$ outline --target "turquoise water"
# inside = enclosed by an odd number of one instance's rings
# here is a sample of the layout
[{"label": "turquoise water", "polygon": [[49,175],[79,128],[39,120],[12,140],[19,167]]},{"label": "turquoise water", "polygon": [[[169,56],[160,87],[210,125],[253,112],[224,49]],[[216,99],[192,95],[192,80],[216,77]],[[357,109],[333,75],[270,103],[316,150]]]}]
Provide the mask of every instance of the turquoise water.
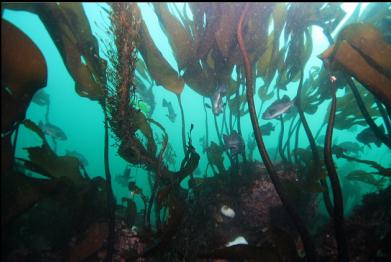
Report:
[{"label": "turquoise water", "polygon": [[[89,161],[85,168],[90,177],[105,177],[104,158],[104,113],[98,102],[79,96],[75,91],[75,82],[66,68],[58,50],[38,16],[28,12],[5,9],[2,17],[13,24],[30,37],[43,54],[48,68],[47,86],[43,88],[50,98],[50,102],[48,118],[51,123],[61,128],[68,138],[64,141],[56,140],[56,154],[60,156],[71,150],[76,150]],[[159,122],[165,129],[176,156],[175,163],[169,166],[170,170],[179,170],[184,156],[181,133],[182,128],[180,109],[176,95],[157,85],[152,88],[156,106],[151,118]],[[194,127],[191,138],[196,151],[201,157],[197,168],[200,172],[195,177],[202,177],[207,166],[208,160],[199,141],[205,134],[205,119],[203,98],[186,84],[181,95],[185,120],[186,135],[192,123]],[[357,181],[347,181],[344,176],[354,170],[374,171],[367,165],[333,157],[342,186],[342,192],[347,194],[344,212],[348,216],[354,207],[361,203],[361,195],[379,191],[378,187]],[[142,16],[156,45],[168,62],[174,69],[178,68],[171,46],[159,25],[158,19],[150,4],[138,3]],[[118,155],[118,145],[115,141],[114,134],[110,131],[109,148],[110,169],[112,176],[112,186],[116,202],[120,204],[122,197],[129,197],[129,189],[115,181],[116,175],[121,175],[128,163]],[[101,9],[104,3],[83,3],[85,13],[89,21],[93,34],[108,42],[112,36],[105,34],[105,25],[110,25],[110,20]],[[330,46],[320,27],[312,26],[313,51],[304,69],[304,79],[308,79],[310,67],[322,67],[322,62],[317,56]],[[391,150],[384,144],[377,148],[373,143],[371,148],[365,146],[358,158],[373,161],[388,169],[391,165]],[[28,155],[24,148],[42,145],[42,139],[25,127],[20,126],[16,149],[16,157],[27,159]],[[131,165],[131,178],[147,197],[152,193],[148,178],[148,174],[142,167]],[[331,100],[327,99],[317,109],[315,114],[305,114],[314,136],[322,124]],[[349,141],[358,143],[355,136],[369,126],[355,126],[346,130],[334,129],[333,144]],[[278,141],[280,125],[278,118],[270,120],[275,126],[275,131],[269,136],[262,137],[273,161]],[[34,122],[45,121],[46,107],[31,102],[27,110],[26,117]],[[332,35],[335,38],[357,6],[357,3],[342,3],[342,9],[347,13]],[[247,145],[247,139],[253,132],[249,113],[240,118],[242,136]],[[211,110],[207,108],[208,114],[209,142],[219,143]],[[287,86],[287,90],[281,90],[280,97],[287,95],[293,100],[297,92],[298,82],[290,82]],[[174,124],[167,118],[167,108],[162,106],[163,98],[172,103],[173,108],[177,115]],[[309,142],[302,126],[300,126],[299,148],[309,147]],[[144,207],[143,200],[138,195],[134,199],[139,213]],[[351,89],[345,88],[337,91],[337,107],[338,101]],[[276,91],[274,97],[264,103],[262,112],[277,99]],[[260,154],[256,147],[253,154],[253,159],[262,162]],[[264,81],[259,77],[255,84],[255,94]],[[226,169],[230,168],[229,158],[224,153],[224,165]],[[260,98],[254,95],[256,112],[261,104]],[[223,122],[223,114],[217,116],[219,131]],[[327,215],[319,196],[320,214]],[[375,121],[377,125],[384,124],[382,117],[377,117]],[[100,56],[105,59],[104,47],[100,45]],[[187,188],[189,176],[181,184],[182,188]],[[288,134],[289,121],[285,125],[285,140]],[[386,177],[383,189],[390,185],[390,180]],[[359,89],[362,94],[369,92],[361,86]],[[362,4],[361,14],[365,9],[368,4]],[[320,136],[324,135],[326,131],[326,126],[321,131]],[[207,177],[214,177],[210,168]],[[180,11],[184,3],[177,3]],[[266,120],[260,119],[260,124],[266,124]],[[281,34],[280,44],[285,42]],[[54,147],[53,141],[48,139],[50,145]],[[188,5],[186,10],[192,18]],[[276,79],[269,86],[274,87]],[[374,99],[373,95],[369,94],[370,99]],[[237,78],[234,70],[232,76]],[[209,104],[211,99],[205,99]],[[152,129],[157,132],[157,128]]]},{"label": "turquoise water", "polygon": [[[74,90],[75,83],[67,71],[58,51],[42,23],[37,16],[28,12],[5,10],[4,18],[17,26],[31,38],[43,52],[49,70],[48,75],[48,83],[44,90],[50,95],[51,102],[49,116],[50,121],[62,128],[68,136],[68,140],[58,142],[58,154],[65,154],[66,150],[77,150],[89,160],[89,164],[86,168],[91,176],[104,176],[103,154],[104,116],[100,106],[95,102],[77,95]],[[176,135],[181,126],[178,103],[175,95],[166,91],[160,85],[153,89],[157,105],[153,117],[164,125],[169,135],[169,141],[176,150],[177,160],[174,170],[180,167],[179,159],[183,159],[182,141]],[[201,145],[197,142],[204,135],[205,121],[203,112],[193,113],[197,109],[203,108],[202,97],[186,86],[182,94],[182,99],[187,125],[194,124],[193,140],[198,152],[202,152]],[[157,18],[150,6],[146,3],[140,3],[143,17],[149,17],[146,21],[152,37],[164,56],[173,68],[177,67],[171,48],[158,23]],[[93,32],[100,33],[102,37],[109,37],[101,33],[103,26],[109,22],[99,9],[100,5],[91,3],[83,4]],[[310,59],[307,63],[305,73],[313,66],[320,66],[322,62],[316,56],[325,50],[328,46],[327,41],[319,27],[314,27],[312,35],[316,43]],[[16,156],[25,157],[27,153],[22,149],[27,146],[39,145],[41,140],[23,127],[21,127]],[[375,150],[365,147],[363,154],[369,160],[379,161],[384,167],[391,163],[391,156],[387,158],[390,153],[386,146],[383,145]],[[121,174],[127,164],[117,155],[115,147],[111,147],[110,158],[113,175]],[[310,126],[319,127],[319,119],[324,119],[329,100],[325,101],[319,108],[315,115],[306,115]],[[36,122],[44,119],[45,111],[43,107],[32,103],[28,109],[26,117]],[[173,125],[165,116],[166,110],[160,105],[163,98],[171,101],[178,115],[177,120]],[[245,140],[252,131],[249,114],[241,118],[243,136]],[[335,130],[334,136],[340,141],[354,141],[354,135],[350,132]],[[146,185],[146,173],[141,169],[135,167],[132,171],[138,184]],[[114,183],[114,191],[118,199],[126,195],[128,190]],[[208,124],[210,128],[210,141],[217,141],[216,132],[213,132],[214,126],[213,118],[210,114]],[[272,148],[278,136],[277,132],[265,138],[266,147]],[[356,4],[352,3],[346,3],[342,5],[346,13],[345,21],[353,11]],[[287,92],[281,92],[281,96],[286,93],[292,97],[296,94],[297,83],[292,83]],[[304,132],[300,133],[301,146],[305,147],[309,145]],[[206,166],[206,155],[201,155],[200,167],[202,171]],[[377,189],[362,185],[358,185],[366,191],[372,191]],[[260,160],[259,152],[255,149],[254,158]],[[348,163],[343,160],[337,163],[342,167]],[[273,100],[269,100],[264,104],[265,109]],[[220,127],[222,118],[221,114],[217,119]],[[359,133],[361,129],[357,127],[355,133]],[[148,194],[149,187],[145,186],[146,193]],[[230,163],[226,157],[226,167]],[[256,103],[260,104],[260,100],[256,98]],[[278,125],[276,119],[272,122]],[[344,95],[342,91],[337,95]],[[100,28],[95,25],[100,23]],[[381,118],[377,123],[381,124]],[[318,131],[315,127],[313,132]]]}]

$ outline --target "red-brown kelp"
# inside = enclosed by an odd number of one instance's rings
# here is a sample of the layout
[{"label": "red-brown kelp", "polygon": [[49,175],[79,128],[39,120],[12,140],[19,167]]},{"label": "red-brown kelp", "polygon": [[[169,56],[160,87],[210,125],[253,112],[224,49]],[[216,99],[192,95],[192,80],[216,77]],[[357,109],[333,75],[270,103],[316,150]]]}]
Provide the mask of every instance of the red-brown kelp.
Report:
[{"label": "red-brown kelp", "polygon": [[11,142],[11,136],[13,131],[24,118],[28,107],[35,92],[47,84],[47,67],[45,59],[42,53],[30,38],[20,30],[12,24],[5,20],[1,21],[1,61],[2,65],[1,74],[1,95],[2,101],[1,106],[2,112],[1,116],[2,148],[2,171],[10,170],[9,169],[13,163],[13,159],[16,143],[17,131],[15,137],[12,149]]},{"label": "red-brown kelp", "polygon": [[15,10],[19,10],[31,12],[37,15],[44,25],[57,48],[69,73],[75,81],[75,85],[76,91],[80,96],[87,97],[92,100],[99,100],[103,98],[104,94],[104,86],[106,82],[105,76],[106,66],[106,61],[99,57],[99,52],[98,43],[96,39],[92,34],[88,19],[81,3],[53,2],[51,3],[7,3],[5,7]]},{"label": "red-brown kelp", "polygon": [[329,118],[326,134],[326,137],[324,151],[324,156],[327,170],[333,192],[334,202],[334,212],[333,210],[334,225],[336,236],[338,251],[338,257],[339,261],[349,261],[347,245],[347,241],[345,235],[344,228],[343,205],[342,194],[340,185],[338,177],[334,163],[332,158],[331,145],[334,123],[335,119],[336,105],[336,93],[335,80],[332,80],[332,76],[330,76],[330,79],[332,91],[332,103]]},{"label": "red-brown kelp", "polygon": [[[168,140],[168,136],[165,129],[164,128],[161,124],[157,122],[152,119],[147,120],[156,125],[161,129],[164,134],[162,143],[162,147],[160,152],[158,156],[158,165],[157,169],[155,182],[153,186],[150,198],[148,205],[148,210],[146,206],[145,209],[147,209],[145,221],[145,227],[149,230],[151,230],[150,223],[150,215],[153,203],[156,193],[157,190],[159,186],[160,178],[160,170],[162,163],[162,158],[165,151],[167,147]],[[160,215],[158,215],[158,216],[160,220]]]},{"label": "red-brown kelp", "polygon": [[339,152],[335,150],[334,151],[334,152],[337,158],[343,158],[349,161],[353,161],[371,166],[373,168],[377,169],[377,172],[373,172],[373,174],[376,174],[384,176],[391,177],[391,168],[386,168],[382,166],[378,163],[374,161],[366,160],[364,160],[349,156],[343,153],[342,150]]},{"label": "red-brown kelp", "polygon": [[[381,33],[370,24],[360,23],[347,26],[344,30],[342,30],[339,34],[335,44],[324,52],[320,57],[329,65],[331,70],[344,71],[344,76],[354,95],[359,108],[366,121],[376,135],[385,145],[391,148],[391,139],[385,135],[375,123],[369,114],[354,83],[351,79],[352,75],[369,90],[379,101],[383,102],[386,107],[389,114],[391,114],[391,98],[389,88],[391,85],[390,75],[391,65],[387,59],[391,51],[391,46],[385,42]],[[333,38],[328,38],[331,44],[333,44]],[[378,55],[378,50],[382,50],[382,54]]]},{"label": "red-brown kelp", "polygon": [[138,37],[138,33],[140,25],[139,14],[133,4],[115,3],[111,5],[112,11],[111,16],[112,28],[110,29],[115,37],[114,41],[117,48],[117,54],[113,50],[109,50],[109,58],[113,68],[116,72],[109,72],[108,79],[114,87],[109,88],[108,99],[109,112],[111,113],[111,127],[117,132],[119,137],[126,138],[132,134],[128,131],[135,128],[131,125],[131,121],[124,120],[131,118],[132,108],[128,106],[131,103],[130,98],[135,90],[134,75],[134,71],[136,67],[136,46]]},{"label": "red-brown kelp", "polygon": [[356,99],[357,104],[361,112],[365,119],[371,129],[375,134],[385,145],[391,149],[391,138],[386,136],[382,131],[376,124],[372,118],[367,110],[359,92],[353,81],[352,81],[350,76],[345,76],[347,82],[351,89],[353,94]]},{"label": "red-brown kelp", "polygon": [[[310,175],[316,178],[321,176],[321,169],[320,159],[319,155],[314,138],[312,134],[309,126],[301,106],[301,92],[303,84],[303,68],[301,68],[300,73],[300,81],[299,86],[297,91],[296,102],[297,109],[299,113],[301,123],[302,123],[310,144],[312,155],[313,161],[311,169],[314,173],[310,172],[309,176]],[[332,205],[330,201],[330,197],[325,179],[321,177],[320,182],[321,186],[326,189],[323,193],[323,199],[327,210],[329,215],[332,216],[333,212]],[[308,179],[313,179],[312,177]]]},{"label": "red-brown kelp", "polygon": [[186,145],[185,128],[185,121],[184,112],[181,99],[181,94],[177,94],[178,103],[180,108],[181,115],[182,131],[182,140],[184,154],[186,151]]},{"label": "red-brown kelp", "polygon": [[[108,121],[111,120],[112,127],[116,129],[122,139],[130,139],[131,133],[128,131],[132,129],[131,122],[124,119],[131,119],[132,107],[129,107],[131,91],[133,95],[135,89],[134,80],[134,71],[136,67],[136,44],[139,27],[139,16],[132,4],[118,3],[111,4],[112,11],[110,17],[112,24],[112,31],[115,37],[114,40],[117,50],[116,55],[112,54],[111,61],[117,73],[109,74],[109,79],[114,86],[114,90],[107,88],[105,97],[102,103],[105,115],[105,149],[104,154],[107,192],[107,198],[109,217],[109,227],[108,244],[106,260],[111,262],[113,253],[115,216],[115,202],[111,184],[111,176],[109,168],[108,135]],[[108,113],[111,113],[110,120]]]},{"label": "red-brown kelp", "polygon": [[[287,162],[287,160],[284,154],[283,149],[282,142],[283,144],[284,128],[284,122],[283,117],[281,114],[279,118],[280,120],[280,127],[281,125],[280,132],[278,142],[278,146],[277,146],[282,162],[285,163]],[[277,92],[277,98],[278,100],[280,99],[279,90],[281,89],[278,89]]]},{"label": "red-brown kelp", "polygon": [[288,201],[287,197],[283,190],[272,163],[269,157],[264,144],[256,115],[253,94],[253,86],[252,71],[250,62],[245,45],[243,37],[243,21],[251,4],[246,3],[242,12],[240,18],[237,28],[237,36],[240,49],[243,57],[246,76],[246,82],[247,88],[246,92],[250,116],[254,131],[254,135],[256,140],[259,151],[278,194],[279,195],[284,206],[289,213],[302,239],[305,249],[307,257],[309,261],[316,261],[316,255],[314,246],[309,234],[304,224],[292,206]]}]

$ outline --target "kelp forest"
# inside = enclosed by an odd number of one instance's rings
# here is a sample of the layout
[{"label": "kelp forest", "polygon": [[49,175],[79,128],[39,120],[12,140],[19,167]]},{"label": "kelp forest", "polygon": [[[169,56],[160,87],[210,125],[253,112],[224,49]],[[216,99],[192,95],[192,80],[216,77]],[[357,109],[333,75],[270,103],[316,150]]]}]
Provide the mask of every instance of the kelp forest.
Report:
[{"label": "kelp forest", "polygon": [[[87,17],[85,3],[2,3],[1,42],[1,193],[2,261],[391,261],[391,33],[391,3],[358,3],[348,16],[343,3],[139,3],[94,3],[107,22],[93,21]],[[37,17],[44,26],[66,69],[55,73],[57,78],[67,73],[75,84],[70,90],[79,98],[97,106],[104,122],[88,134],[104,147],[92,150],[102,165],[101,173],[91,171],[91,156],[82,156],[83,144],[74,142],[76,150],[62,150],[71,137],[60,117],[53,118],[54,105],[73,104],[65,99],[56,100],[46,92],[50,74],[57,69],[47,62],[45,50],[6,17],[7,12],[26,12]],[[150,24],[151,15],[144,15],[146,5],[157,20],[152,25],[162,31],[172,52],[174,62],[168,59]],[[37,121],[28,113],[32,106],[42,109],[42,121]],[[25,140],[24,131],[40,142],[19,148]],[[127,164],[121,174],[117,175],[114,156]],[[320,33],[321,41],[313,36],[315,28]],[[95,26],[101,28],[101,36],[93,32]],[[66,88],[59,79],[57,89]],[[325,48],[315,53],[321,42]],[[320,66],[314,66],[308,61],[318,61]]]}]

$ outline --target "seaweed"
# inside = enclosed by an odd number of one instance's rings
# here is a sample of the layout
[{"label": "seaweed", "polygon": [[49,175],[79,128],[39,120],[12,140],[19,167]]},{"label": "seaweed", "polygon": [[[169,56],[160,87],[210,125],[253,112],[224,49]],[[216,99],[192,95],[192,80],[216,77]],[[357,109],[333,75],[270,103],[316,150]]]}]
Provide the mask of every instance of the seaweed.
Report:
[{"label": "seaweed", "polygon": [[39,167],[51,178],[60,178],[64,177],[68,179],[76,185],[81,186],[86,182],[80,170],[80,164],[79,160],[75,157],[69,156],[58,156],[53,152],[48,144],[44,135],[41,129],[34,123],[30,120],[26,119],[23,123],[28,128],[39,135],[43,141],[42,145],[38,147],[29,147],[24,149],[28,151],[28,156],[32,163],[33,164]]},{"label": "seaweed", "polygon": [[[322,57],[329,60],[333,69],[341,68],[354,77],[370,90],[375,96],[378,99],[384,103],[390,114],[390,100],[388,88],[390,85],[390,71],[391,66],[386,58],[390,56],[391,49],[390,45],[385,42],[381,33],[375,28],[369,24],[350,24],[340,32],[335,44],[329,52]],[[381,54],[376,50],[382,50]]]},{"label": "seaweed", "polygon": [[158,85],[161,85],[168,90],[172,91],[176,94],[180,94],[184,87],[184,81],[179,77],[177,73],[169,64],[164,58],[161,53],[156,46],[152,39],[144,22],[145,21],[141,21],[140,30],[140,42],[139,40],[138,48],[143,57],[146,64],[151,75]]},{"label": "seaweed", "polygon": [[[168,3],[154,3],[153,6],[156,14],[157,14],[159,21],[161,27],[168,38],[174,52],[174,55],[178,64],[178,72],[186,68],[194,56],[194,51],[193,40],[189,30],[188,30],[182,26],[175,16],[170,13],[168,7]],[[186,22],[185,20],[181,22]]]},{"label": "seaweed", "polygon": [[[88,175],[78,159],[59,155],[49,145],[42,130],[30,120],[24,120],[27,108],[34,93],[46,84],[47,72],[46,63],[40,51],[32,42],[6,21],[2,22],[2,33],[7,34],[2,41],[2,58],[2,97],[6,103],[1,107],[11,113],[2,116],[2,170],[3,174],[2,197],[3,211],[2,228],[8,230],[2,237],[8,241],[4,260],[85,260],[159,260],[236,259],[299,260],[305,255],[308,261],[336,259],[344,260],[366,252],[364,258],[375,259],[388,256],[385,245],[390,233],[379,234],[376,230],[387,228],[382,221],[388,211],[380,209],[378,205],[369,206],[366,197],[363,204],[375,214],[353,213],[354,219],[343,217],[343,200],[333,156],[369,165],[376,171],[350,170],[344,178],[376,186],[379,191],[376,201],[387,194],[383,189],[390,175],[390,170],[376,162],[346,155],[343,148],[332,146],[333,129],[344,130],[369,125],[385,145],[389,146],[389,108],[387,79],[390,75],[388,56],[389,46],[388,9],[373,3],[360,14],[362,7],[360,3],[334,43],[331,34],[338,26],[345,14],[340,4],[312,3],[304,6],[296,3],[235,3],[231,5],[216,3],[185,3],[182,10],[172,3],[152,3],[151,7],[172,49],[177,67],[170,65],[155,43],[136,3],[110,3],[108,8],[103,8],[111,23],[104,31],[112,38],[104,42],[93,35],[81,3],[6,3],[2,8],[28,11],[38,15],[52,38],[70,74],[75,81],[77,94],[100,103],[105,116],[105,179]],[[275,157],[280,156],[276,163],[272,162],[264,143],[258,121],[263,105],[294,82],[298,82],[296,101],[297,107],[279,118],[281,124],[271,137],[271,142],[279,136]],[[155,107],[154,90],[158,84],[176,95],[181,110],[183,159],[178,170],[174,170],[176,153],[169,141],[165,127],[152,117]],[[113,134],[120,157],[128,163],[145,169],[151,189],[150,195],[133,180],[128,183],[129,196],[122,199],[124,206],[116,205],[111,183],[109,160],[109,130]],[[192,124],[187,134],[181,98],[185,83],[203,98],[206,125],[202,147],[207,158],[204,178],[198,177],[200,157],[192,143],[192,131],[202,132]],[[213,117],[218,142],[210,140],[206,99],[212,97],[219,84],[225,84],[227,101],[222,118]],[[240,162],[238,155],[231,155],[223,144],[222,134],[245,131],[247,112],[252,124],[247,146],[248,160],[244,151]],[[315,24],[321,28],[332,46],[321,55],[323,67],[311,67],[305,79],[304,69],[313,51],[312,29]],[[14,158],[20,122],[44,140],[42,146],[26,147],[29,159]],[[316,198],[322,193],[325,205],[333,219],[323,232],[312,226],[317,207]],[[322,104],[331,98],[331,103],[323,121],[314,138],[305,114],[315,115]],[[315,141],[327,124],[325,147],[316,146]],[[226,246],[240,233],[249,245]],[[235,211],[235,220],[219,212],[223,204]],[[310,145],[305,149],[299,141],[302,124]],[[24,54],[23,65],[9,57],[12,52]],[[140,196],[145,208],[138,213],[134,195]],[[106,48],[107,62],[99,56],[98,43]],[[334,200],[332,205],[328,195],[327,176],[331,182]],[[262,102],[257,115],[255,110],[254,91]],[[19,36],[18,45],[3,45],[3,42]],[[252,158],[256,145],[264,164]],[[375,123],[383,119],[388,133],[382,132]],[[62,214],[67,214],[58,226],[50,223]],[[323,242],[314,242],[308,228],[321,238]],[[224,167],[224,150],[231,164]],[[185,179],[189,179],[187,188],[180,185]],[[207,177],[209,167],[214,172],[213,177]],[[359,240],[360,233],[370,240]],[[366,249],[356,250],[364,242]],[[337,89],[341,95],[336,103]],[[39,66],[31,66],[35,60]],[[334,230],[335,238],[329,236]],[[49,227],[41,228],[47,222]]]},{"label": "seaweed", "polygon": [[104,94],[104,87],[106,80],[105,74],[106,68],[106,61],[99,57],[98,40],[92,35],[89,23],[81,3],[43,3],[38,5],[33,3],[7,3],[5,7],[11,9],[28,11],[38,15],[54,42],[63,59],[65,65],[76,83],[75,87],[77,92],[80,96],[87,97],[93,100],[98,100],[103,98]]},{"label": "seaweed", "polygon": [[287,197],[282,189],[280,182],[277,176],[264,145],[255,110],[254,105],[253,92],[252,73],[251,66],[244,41],[243,36],[242,30],[244,17],[247,13],[250,4],[246,4],[244,9],[242,12],[237,28],[237,34],[238,40],[243,57],[246,75],[246,81],[247,87],[246,92],[248,104],[251,120],[253,126],[255,139],[256,139],[258,148],[266,167],[269,173],[271,179],[282,202],[284,206],[287,210],[293,221],[298,230],[302,240],[309,260],[315,261],[316,259],[315,249],[312,242],[311,242],[309,234],[304,224],[298,215],[289,202]]},{"label": "seaweed", "polygon": [[1,43],[2,81],[2,112],[7,112],[7,114],[2,114],[2,122],[1,126],[2,134],[6,134],[12,132],[21,121],[25,118],[25,114],[35,92],[47,85],[47,65],[44,57],[42,53],[30,38],[19,29],[6,20],[2,19],[1,26],[3,35],[8,37],[2,37]]},{"label": "seaweed", "polygon": [[332,94],[332,101],[327,128],[326,135],[324,150],[324,157],[326,166],[328,173],[328,177],[330,181],[333,194],[333,207],[334,207],[332,215],[333,215],[334,225],[336,238],[338,251],[338,259],[341,261],[349,261],[347,242],[346,238],[344,225],[343,202],[342,194],[339,179],[336,170],[335,165],[332,158],[331,146],[331,142],[333,134],[334,123],[335,119],[336,103],[336,88],[334,82],[330,80],[331,84]]}]

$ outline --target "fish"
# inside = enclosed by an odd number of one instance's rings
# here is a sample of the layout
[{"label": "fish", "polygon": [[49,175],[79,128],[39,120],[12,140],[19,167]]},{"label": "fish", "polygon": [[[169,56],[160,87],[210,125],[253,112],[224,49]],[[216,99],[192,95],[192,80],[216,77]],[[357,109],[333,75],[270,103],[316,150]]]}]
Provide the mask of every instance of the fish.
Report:
[{"label": "fish", "polygon": [[368,173],[362,170],[355,170],[351,172],[345,177],[345,178],[352,181],[357,181],[375,186],[379,188],[380,188],[384,185],[383,182],[385,182],[381,179],[377,179],[370,173]]},{"label": "fish", "polygon": [[237,155],[235,154],[242,153],[245,151],[245,145],[242,137],[235,131],[233,131],[229,136],[224,134],[223,137],[224,143],[225,145],[225,149],[230,149],[232,154]]},{"label": "fish", "polygon": [[337,157],[338,158],[342,155],[346,153],[348,150],[344,148],[339,146],[340,145],[334,145],[333,144],[332,151]]},{"label": "fish", "polygon": [[131,177],[130,178],[131,168],[129,165],[127,165],[124,170],[122,175],[118,175],[115,177],[115,181],[119,184],[124,187],[128,187]]},{"label": "fish", "polygon": [[[142,189],[138,187],[134,181],[129,181],[128,186],[129,191],[130,189],[131,195],[132,196],[141,194],[142,197],[143,195]],[[159,199],[159,196],[158,197]]]},{"label": "fish", "polygon": [[262,135],[267,136],[271,134],[275,129],[274,125],[270,122],[266,124],[260,126],[261,132],[262,130]]},{"label": "fish", "polygon": [[364,147],[365,146],[360,146],[360,145],[354,142],[352,142],[346,141],[348,142],[343,142],[338,144],[338,146],[345,149],[349,152],[354,153],[356,155],[358,155],[358,153],[363,151]]},{"label": "fish", "polygon": [[35,93],[32,99],[32,102],[41,106],[49,105],[50,101],[49,96],[43,89],[41,89]]},{"label": "fish", "polygon": [[268,120],[273,119],[278,117],[289,110],[293,105],[294,104],[294,100],[290,100],[290,98],[286,95],[284,95],[284,97],[272,103],[265,111],[262,116],[262,119]]},{"label": "fish", "polygon": [[172,104],[171,102],[167,102],[167,100],[163,98],[162,105],[163,107],[167,107],[168,111],[168,113],[170,114],[166,115],[169,119],[170,121],[174,123],[176,118],[176,114],[174,110],[173,109]]},{"label": "fish", "polygon": [[211,99],[212,101],[212,107],[211,107],[207,104],[205,105],[209,108],[213,108],[212,109],[213,114],[217,116],[218,115],[223,112],[223,108],[225,105],[225,103],[223,103],[222,98],[225,94],[227,90],[227,86],[225,84],[221,84],[214,93]]},{"label": "fish", "polygon": [[78,152],[74,150],[71,151],[67,150],[66,149],[66,154],[64,155],[71,156],[78,158],[80,161],[84,166],[88,165],[88,161],[83,155]]},{"label": "fish", "polygon": [[136,91],[139,95],[144,103],[145,103],[149,106],[149,110],[145,113],[150,116],[154,113],[156,103],[155,102],[155,98],[152,90],[152,86],[148,88],[144,85],[138,84],[137,87]]},{"label": "fish", "polygon": [[[356,137],[357,141],[358,141],[371,148],[371,145],[369,144],[373,143],[378,147],[380,147],[382,143],[381,141],[375,134],[370,127],[368,127],[360,132]],[[384,131],[384,126],[382,125],[378,127],[380,128],[383,133]]]},{"label": "fish", "polygon": [[67,140],[67,137],[63,130],[58,127],[54,125],[49,123],[45,123],[45,125],[41,120],[39,123],[39,126],[45,134],[50,136],[56,139],[61,140]]}]

